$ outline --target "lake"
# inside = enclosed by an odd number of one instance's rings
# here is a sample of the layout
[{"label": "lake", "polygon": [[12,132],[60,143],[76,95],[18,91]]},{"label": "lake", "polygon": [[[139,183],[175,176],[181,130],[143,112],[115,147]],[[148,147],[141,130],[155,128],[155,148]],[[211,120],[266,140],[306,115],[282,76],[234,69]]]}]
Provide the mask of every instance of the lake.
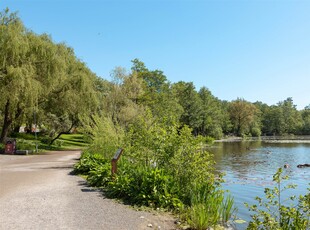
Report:
[{"label": "lake", "polygon": [[[306,194],[309,187],[310,179],[310,167],[306,168],[298,168],[297,165],[306,163],[310,164],[310,136],[303,137],[277,138],[277,137],[243,140],[223,141],[215,142],[213,146],[209,148],[209,151],[214,154],[216,165],[216,169],[225,173],[224,179],[223,188],[229,190],[235,200],[235,204],[238,209],[237,218],[248,222],[250,219],[250,213],[244,205],[245,202],[252,204],[257,204],[254,199],[256,196],[260,197],[264,197],[264,187],[274,187],[275,183],[272,181],[272,177],[280,166],[290,178],[289,182],[298,185],[297,189],[288,191],[282,196],[297,195],[302,195]],[[236,224],[237,230],[242,230],[247,227],[247,223],[243,224]],[[287,168],[283,168],[286,163],[290,166]]]}]

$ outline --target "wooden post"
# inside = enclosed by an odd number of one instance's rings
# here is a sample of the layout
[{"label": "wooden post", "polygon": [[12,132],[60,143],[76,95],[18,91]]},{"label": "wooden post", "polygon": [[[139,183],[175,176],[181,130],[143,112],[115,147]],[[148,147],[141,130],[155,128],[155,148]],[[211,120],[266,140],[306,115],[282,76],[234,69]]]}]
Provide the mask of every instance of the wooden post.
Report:
[{"label": "wooden post", "polygon": [[124,150],[120,148],[120,149],[117,150],[113,158],[112,159],[111,163],[112,167],[111,172],[113,176],[117,171],[117,162],[119,159],[123,151]]}]

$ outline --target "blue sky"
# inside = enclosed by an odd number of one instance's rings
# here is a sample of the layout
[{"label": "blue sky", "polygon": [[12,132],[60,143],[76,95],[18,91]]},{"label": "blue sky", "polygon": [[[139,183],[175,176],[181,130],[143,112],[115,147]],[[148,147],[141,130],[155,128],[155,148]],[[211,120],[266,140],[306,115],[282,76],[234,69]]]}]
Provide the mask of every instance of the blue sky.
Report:
[{"label": "blue sky", "polygon": [[64,42],[75,50],[76,55],[85,62],[92,71],[104,78],[110,80],[110,72],[117,66],[125,67],[129,72],[132,59],[137,58],[144,62],[148,68],[152,70],[157,69],[162,70],[171,82],[185,81],[194,83],[198,91],[203,85],[210,89],[214,96],[222,100],[234,100],[240,97],[251,102],[260,101],[272,105],[284,100],[288,97],[292,97],[299,110],[310,104],[310,1],[284,0],[273,1],[269,0],[254,1],[248,0],[205,1],[191,0],[143,0],[138,1],[130,0],[124,1],[80,0],[0,0],[1,10],[8,6],[11,11],[17,11],[25,26],[38,34],[49,33],[55,42]]}]

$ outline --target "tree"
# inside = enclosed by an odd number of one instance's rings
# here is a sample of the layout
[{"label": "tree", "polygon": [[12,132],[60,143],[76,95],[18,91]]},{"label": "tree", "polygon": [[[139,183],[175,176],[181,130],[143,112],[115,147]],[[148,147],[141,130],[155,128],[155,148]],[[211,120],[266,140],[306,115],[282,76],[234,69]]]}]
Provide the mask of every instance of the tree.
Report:
[{"label": "tree", "polygon": [[223,132],[223,134],[230,134],[232,131],[233,127],[232,123],[230,119],[230,115],[229,110],[230,102],[226,101],[227,100],[224,100],[220,101],[220,106],[222,113],[222,120],[221,125]]},{"label": "tree", "polygon": [[[66,69],[65,79],[57,85],[57,90],[50,93],[48,99],[41,106],[47,115],[50,114],[47,120],[51,121],[52,116],[56,119],[55,122],[51,122],[46,123],[46,120],[42,119],[43,124],[48,125],[50,130],[55,130],[54,135],[51,135],[52,139],[50,145],[63,134],[68,133],[75,127],[79,125],[81,116],[89,116],[95,113],[99,104],[98,97],[94,83],[97,77],[88,69],[84,63],[76,59],[73,52],[70,52],[66,58],[68,61]],[[52,124],[57,124],[56,126]]]},{"label": "tree", "polygon": [[302,134],[305,135],[310,135],[310,105],[309,105],[305,107],[304,110],[301,111],[301,114],[303,122]]},{"label": "tree", "polygon": [[201,135],[207,136],[211,136],[218,139],[222,137],[223,133],[222,127],[222,123],[224,118],[222,108],[221,110],[221,105],[219,100],[213,96],[211,92],[205,87],[202,87],[199,91],[199,96],[201,100],[201,111],[202,109],[201,117],[202,121],[201,126],[199,131]]},{"label": "tree", "polygon": [[174,94],[170,84],[167,79],[163,72],[159,70],[150,70],[145,67],[144,63],[138,60],[139,59],[135,59],[131,62],[133,62],[132,73],[130,74],[138,79],[136,80],[141,79],[143,93],[139,95],[138,103],[150,109],[154,118],[161,120],[162,119],[166,119],[170,117],[175,117],[179,118],[182,109],[178,102],[178,101]]},{"label": "tree", "polygon": [[302,124],[302,120],[301,115],[298,111],[296,107],[297,106],[293,104],[293,99],[290,97],[285,100],[278,103],[278,107],[280,108],[282,117],[283,117],[283,128],[284,133],[289,134],[298,134],[301,129]]},{"label": "tree", "polygon": [[258,101],[254,103],[254,104],[260,112],[259,111],[258,118],[259,122],[259,126],[263,135],[269,135],[273,134],[273,133],[270,128],[272,127],[271,122],[269,117],[268,117],[271,110],[271,107],[264,103]]},{"label": "tree", "polygon": [[257,120],[257,116],[258,112],[257,108],[252,103],[248,102],[243,99],[238,98],[238,99],[231,102],[229,107],[230,117],[231,120],[234,128],[234,132],[238,135],[240,136],[244,134],[250,133],[251,127],[252,126],[254,125]]},{"label": "tree", "polygon": [[[97,99],[94,82],[96,77],[86,66],[86,65],[76,58],[72,49],[63,44],[55,44],[47,34],[38,35],[26,29],[16,14],[10,14],[8,9],[0,14],[0,56],[2,57],[0,61],[0,87],[2,94],[0,100],[0,110],[3,114],[3,125],[0,139],[3,142],[8,135],[12,125],[23,122],[23,119],[31,118],[34,112],[40,115],[38,120],[48,126],[69,119],[72,125],[77,123],[79,115],[96,109]],[[61,130],[67,129],[67,122],[63,122]],[[50,122],[51,118],[60,119],[60,121]]]},{"label": "tree", "polygon": [[26,29],[16,14],[10,14],[9,10],[5,10],[0,16],[0,54],[2,58],[0,61],[0,88],[2,93],[0,101],[0,106],[4,115],[1,135],[0,140],[3,142],[6,138],[13,123],[17,121],[24,113],[27,109],[32,108],[38,105],[40,99],[44,98],[59,80],[63,74],[62,71],[63,59],[60,58],[60,50],[55,47],[50,39],[47,35],[38,36]]},{"label": "tree", "polygon": [[126,70],[120,67],[118,67],[113,70],[111,75],[113,79],[112,83],[109,84],[109,89],[106,93],[105,98],[104,112],[106,116],[111,118],[115,124],[119,124],[125,128],[129,123],[133,121],[138,114],[143,114],[144,107],[139,104],[140,98],[143,93],[143,86],[142,79],[137,77],[136,75],[128,74],[127,75]]},{"label": "tree", "polygon": [[181,81],[172,85],[172,89],[179,103],[182,107],[183,108],[183,112],[180,118],[180,120],[181,124],[186,125],[193,129],[193,133],[198,134],[198,131],[201,126],[203,121],[202,118],[202,103],[201,99],[196,91],[194,86],[192,82],[188,83]]}]

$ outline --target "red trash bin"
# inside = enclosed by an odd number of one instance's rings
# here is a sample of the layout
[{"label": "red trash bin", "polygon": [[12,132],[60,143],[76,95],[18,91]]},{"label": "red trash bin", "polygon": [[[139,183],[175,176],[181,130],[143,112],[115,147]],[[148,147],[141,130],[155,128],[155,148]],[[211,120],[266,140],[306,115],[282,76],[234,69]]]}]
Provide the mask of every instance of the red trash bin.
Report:
[{"label": "red trash bin", "polygon": [[5,148],[5,154],[14,154],[16,150],[16,140],[14,139],[10,139],[6,141]]}]

